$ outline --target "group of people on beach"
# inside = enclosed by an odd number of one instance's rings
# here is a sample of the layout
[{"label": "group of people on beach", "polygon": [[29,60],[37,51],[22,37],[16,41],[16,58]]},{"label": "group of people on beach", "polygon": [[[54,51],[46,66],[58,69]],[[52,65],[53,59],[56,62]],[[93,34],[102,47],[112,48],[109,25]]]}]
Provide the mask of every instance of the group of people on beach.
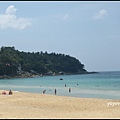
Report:
[{"label": "group of people on beach", "polygon": [[[9,89],[8,95],[12,95],[14,93],[10,90]],[[4,91],[3,90],[2,95],[7,95],[7,93],[8,92]]]},{"label": "group of people on beach", "polygon": [[[57,94],[57,90],[55,88],[54,92],[55,96]],[[71,92],[71,88],[69,88],[68,92],[70,93]],[[46,90],[43,90],[43,94],[45,94]],[[66,83],[65,86],[66,88]]]},{"label": "group of people on beach", "polygon": [[[46,90],[43,90],[43,94],[45,94]],[[55,96],[57,92],[57,91],[55,88]]]},{"label": "group of people on beach", "polygon": [[[55,96],[57,94],[57,90],[55,89],[54,93],[55,91]],[[71,88],[69,88],[69,92],[71,92]]]}]

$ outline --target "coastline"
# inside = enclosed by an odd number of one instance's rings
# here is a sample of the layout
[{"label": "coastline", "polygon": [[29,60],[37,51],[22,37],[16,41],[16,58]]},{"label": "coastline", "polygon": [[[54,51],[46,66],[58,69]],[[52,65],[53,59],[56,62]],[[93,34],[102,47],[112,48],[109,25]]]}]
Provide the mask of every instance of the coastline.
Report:
[{"label": "coastline", "polygon": [[[120,100],[110,100],[106,99],[90,98],[80,98],[63,96],[53,95],[44,94],[30,93],[21,92],[13,91],[13,95],[4,95],[0,94],[0,100],[1,100],[0,105],[0,118],[120,118],[120,113],[119,115],[120,107]],[[0,90],[0,93],[1,93],[5,90]],[[114,107],[112,104],[110,103],[114,103]],[[9,92],[7,91],[6,91],[7,93]]]},{"label": "coastline", "polygon": [[4,75],[0,76],[0,79],[5,79],[18,78],[32,78],[37,77],[41,76],[39,77],[48,76],[54,76],[67,75],[77,75],[80,74],[78,75],[87,74],[93,74],[97,73],[97,74],[100,72],[87,72],[75,73],[71,73],[57,74],[42,74],[44,75],[40,74],[32,74],[28,72],[24,73],[26,74],[22,74],[17,76],[10,76]]}]

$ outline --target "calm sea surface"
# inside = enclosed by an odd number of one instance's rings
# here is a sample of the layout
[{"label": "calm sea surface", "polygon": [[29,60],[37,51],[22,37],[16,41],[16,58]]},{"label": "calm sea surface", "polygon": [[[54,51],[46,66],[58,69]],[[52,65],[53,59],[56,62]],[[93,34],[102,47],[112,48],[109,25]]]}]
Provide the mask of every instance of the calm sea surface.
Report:
[{"label": "calm sea surface", "polygon": [[[23,78],[5,79],[0,79],[0,89],[3,90],[10,90],[10,89],[15,92],[15,91],[35,93],[42,94],[44,89],[45,90],[46,90],[45,94],[53,94],[54,96],[54,92],[55,88],[57,91],[57,95],[64,96],[68,96],[86,98],[94,98],[113,99],[119,99],[120,101],[120,71],[116,71],[118,72],[101,72],[94,74],[73,75],[69,75],[53,76],[38,77],[32,78]],[[69,87],[71,90],[71,92],[69,92]],[[60,78],[63,78],[63,80],[60,80]],[[66,88],[65,86],[66,83]]]}]

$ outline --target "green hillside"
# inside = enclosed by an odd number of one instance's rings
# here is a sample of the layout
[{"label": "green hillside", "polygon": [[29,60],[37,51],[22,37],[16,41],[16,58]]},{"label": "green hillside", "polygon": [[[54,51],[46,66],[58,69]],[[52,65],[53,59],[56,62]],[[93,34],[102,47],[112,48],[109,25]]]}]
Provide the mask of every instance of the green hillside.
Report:
[{"label": "green hillside", "polygon": [[84,69],[84,65],[77,59],[68,55],[61,54],[55,53],[49,53],[49,55],[46,51],[44,54],[41,50],[41,52],[31,52],[33,53],[27,52],[21,52],[17,50],[15,50],[15,47],[1,47],[0,52],[0,76],[20,76],[23,74],[27,74],[25,73],[32,75],[30,74],[41,75],[49,75],[66,74],[79,74],[86,73],[88,72]]}]

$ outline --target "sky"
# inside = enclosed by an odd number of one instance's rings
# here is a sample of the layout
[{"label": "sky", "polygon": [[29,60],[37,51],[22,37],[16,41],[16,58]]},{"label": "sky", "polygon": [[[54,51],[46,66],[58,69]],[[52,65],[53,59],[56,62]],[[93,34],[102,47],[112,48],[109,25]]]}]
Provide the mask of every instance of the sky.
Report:
[{"label": "sky", "polygon": [[120,71],[120,2],[108,1],[94,1],[54,1],[56,2],[50,1],[25,1],[27,2],[19,1],[0,1],[0,48],[3,46],[7,47],[10,46],[10,47],[14,46],[16,50],[27,52],[39,52],[41,51],[50,53],[54,52],[55,53],[59,53],[72,56],[79,60],[85,67],[86,71]]}]

